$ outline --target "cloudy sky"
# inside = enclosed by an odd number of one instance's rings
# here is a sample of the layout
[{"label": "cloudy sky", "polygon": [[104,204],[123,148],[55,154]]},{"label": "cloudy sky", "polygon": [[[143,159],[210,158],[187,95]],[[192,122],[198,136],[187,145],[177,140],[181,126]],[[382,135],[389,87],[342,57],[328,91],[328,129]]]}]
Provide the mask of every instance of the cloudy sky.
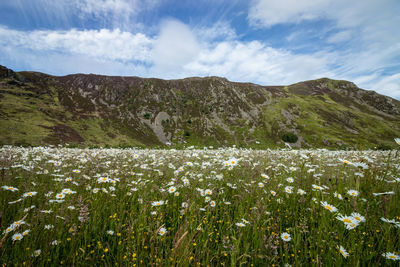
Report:
[{"label": "cloudy sky", "polygon": [[194,1],[184,0],[0,0],[0,64],[15,70],[34,70],[56,75],[76,73],[93,73],[111,75],[123,75],[172,79],[193,76],[222,76],[234,81],[251,82],[263,85],[285,85],[300,81],[324,77],[354,81],[361,88],[373,90],[400,100],[400,0],[198,0]]}]

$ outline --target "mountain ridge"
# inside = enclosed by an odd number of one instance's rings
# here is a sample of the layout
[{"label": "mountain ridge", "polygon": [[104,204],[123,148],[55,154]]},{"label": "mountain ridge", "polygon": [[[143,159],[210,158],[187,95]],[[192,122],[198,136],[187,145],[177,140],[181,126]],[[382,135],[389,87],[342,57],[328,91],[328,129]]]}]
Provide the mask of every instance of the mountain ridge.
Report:
[{"label": "mountain ridge", "polygon": [[323,147],[342,148],[349,147],[372,148],[377,146],[390,147],[393,138],[400,135],[400,104],[398,100],[359,88],[352,82],[335,80],[324,78],[301,82],[286,86],[264,86],[251,83],[232,82],[224,78],[214,76],[167,80],[151,78],[108,76],[93,74],[72,74],[64,76],[54,76],[38,72],[15,72],[0,65],[0,127],[4,130],[0,138],[0,144],[17,144],[32,145],[72,143],[76,145],[99,146],[162,146],[169,143],[175,146],[192,145],[206,145],[221,146],[234,145],[257,148],[278,147],[283,145],[282,136],[286,133],[294,134],[299,138],[293,145],[297,147]]}]

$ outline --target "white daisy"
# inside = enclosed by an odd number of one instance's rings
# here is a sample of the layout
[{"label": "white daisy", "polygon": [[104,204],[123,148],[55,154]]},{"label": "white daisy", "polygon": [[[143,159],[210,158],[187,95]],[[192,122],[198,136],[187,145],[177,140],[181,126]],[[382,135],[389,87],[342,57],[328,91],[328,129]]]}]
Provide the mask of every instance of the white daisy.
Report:
[{"label": "white daisy", "polygon": [[167,232],[166,228],[162,227],[159,231],[158,233],[160,236],[164,236]]},{"label": "white daisy", "polygon": [[323,208],[325,208],[331,212],[337,212],[337,208],[331,205],[326,202],[320,201],[321,205],[325,207]]},{"label": "white daisy", "polygon": [[388,259],[396,261],[396,260],[400,260],[400,256],[390,252],[386,252],[388,253],[384,253],[381,255]]},{"label": "white daisy", "polygon": [[56,194],[56,199],[64,199],[65,198],[65,194],[61,193],[57,193],[59,194]]},{"label": "white daisy", "polygon": [[12,238],[13,241],[18,241],[23,239],[23,235],[19,233],[17,233],[13,235]]},{"label": "white daisy", "polygon": [[349,190],[348,189],[347,194],[353,197],[360,195],[359,194],[359,192],[355,190]]},{"label": "white daisy", "polygon": [[289,233],[285,232],[284,231],[281,235],[281,239],[286,242],[289,242],[291,239],[291,237]]},{"label": "white daisy", "polygon": [[339,252],[344,256],[342,257],[346,257],[344,258],[348,257],[349,254],[342,246],[338,246]]},{"label": "white daisy", "polygon": [[241,222],[237,222],[239,223],[236,223],[236,226],[240,227],[244,227],[245,225],[245,224]]},{"label": "white daisy", "polygon": [[7,185],[1,187],[5,190],[12,191],[13,192],[18,191],[18,189],[14,187],[10,186],[5,186]]},{"label": "white daisy", "polygon": [[24,197],[31,197],[36,195],[38,193],[36,192],[26,192],[28,193],[24,193],[23,196]]},{"label": "white daisy", "polygon": [[176,191],[176,187],[175,186],[171,186],[170,188],[169,186],[168,192],[170,193],[174,193]]},{"label": "white daisy", "polygon": [[158,201],[154,201],[151,203],[153,207],[154,206],[160,206],[164,204],[164,201],[162,200]]}]

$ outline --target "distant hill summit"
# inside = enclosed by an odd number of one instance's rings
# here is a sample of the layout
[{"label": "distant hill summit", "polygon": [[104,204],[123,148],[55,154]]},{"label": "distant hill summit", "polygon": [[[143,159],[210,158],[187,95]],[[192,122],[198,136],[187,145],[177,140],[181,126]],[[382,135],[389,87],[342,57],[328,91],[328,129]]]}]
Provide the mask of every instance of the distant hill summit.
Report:
[{"label": "distant hill summit", "polygon": [[319,147],[342,148],[389,148],[393,143],[393,138],[400,136],[400,102],[392,98],[358,88],[353,82],[333,80],[326,78],[302,82],[287,86],[262,86],[250,83],[231,82],[221,77],[189,78],[174,80],[164,80],[151,78],[129,77],[77,74],[58,77],[36,72],[15,72],[0,65],[0,144],[26,145],[69,144],[93,146],[162,146],[166,144],[178,147],[185,145],[230,146],[261,148],[274,148],[283,146],[283,141],[292,142],[295,147],[310,148]]}]

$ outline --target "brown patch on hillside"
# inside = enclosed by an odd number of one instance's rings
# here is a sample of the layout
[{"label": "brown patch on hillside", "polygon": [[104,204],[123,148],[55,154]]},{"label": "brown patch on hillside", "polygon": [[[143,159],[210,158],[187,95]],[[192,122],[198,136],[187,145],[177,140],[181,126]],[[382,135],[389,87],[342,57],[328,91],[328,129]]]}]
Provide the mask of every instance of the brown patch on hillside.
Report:
[{"label": "brown patch on hillside", "polygon": [[52,134],[45,138],[44,141],[50,143],[50,144],[69,143],[81,143],[85,141],[75,130],[68,126],[63,124],[59,124],[50,127],[41,125],[43,126],[41,127],[52,130]]}]

